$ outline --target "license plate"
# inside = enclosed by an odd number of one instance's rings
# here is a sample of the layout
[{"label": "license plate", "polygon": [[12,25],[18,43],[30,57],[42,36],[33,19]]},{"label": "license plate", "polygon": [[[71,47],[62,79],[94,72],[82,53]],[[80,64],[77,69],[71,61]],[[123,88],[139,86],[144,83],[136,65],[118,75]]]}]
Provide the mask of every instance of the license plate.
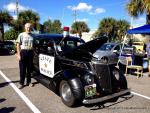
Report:
[{"label": "license plate", "polygon": [[96,84],[91,84],[93,85],[89,85],[84,87],[85,91],[85,97],[90,97],[96,95]]}]

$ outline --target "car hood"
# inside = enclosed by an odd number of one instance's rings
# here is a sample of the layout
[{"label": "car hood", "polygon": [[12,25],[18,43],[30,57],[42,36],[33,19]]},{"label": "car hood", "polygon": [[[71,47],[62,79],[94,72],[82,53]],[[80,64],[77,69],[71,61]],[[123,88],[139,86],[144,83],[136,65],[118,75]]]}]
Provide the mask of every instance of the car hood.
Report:
[{"label": "car hood", "polygon": [[93,40],[88,42],[81,45],[76,48],[75,48],[70,51],[64,53],[63,55],[69,58],[80,60],[88,60],[88,61],[92,59],[93,57],[93,53],[95,53],[97,49],[101,47],[103,44],[107,42],[108,38],[106,37],[99,37],[101,38],[97,38]]},{"label": "car hood", "polygon": [[101,51],[100,50],[96,51],[93,55],[94,57],[99,58],[103,57],[104,56],[108,56],[112,54],[111,51]]}]

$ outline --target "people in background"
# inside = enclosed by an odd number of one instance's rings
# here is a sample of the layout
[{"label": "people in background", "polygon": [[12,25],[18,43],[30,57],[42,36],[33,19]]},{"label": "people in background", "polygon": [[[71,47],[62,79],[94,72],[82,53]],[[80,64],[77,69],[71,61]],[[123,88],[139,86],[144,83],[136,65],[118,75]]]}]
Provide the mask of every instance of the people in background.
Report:
[{"label": "people in background", "polygon": [[149,63],[148,68],[149,72],[148,77],[150,77],[150,39],[149,42],[146,47],[147,56],[148,60],[148,65]]}]

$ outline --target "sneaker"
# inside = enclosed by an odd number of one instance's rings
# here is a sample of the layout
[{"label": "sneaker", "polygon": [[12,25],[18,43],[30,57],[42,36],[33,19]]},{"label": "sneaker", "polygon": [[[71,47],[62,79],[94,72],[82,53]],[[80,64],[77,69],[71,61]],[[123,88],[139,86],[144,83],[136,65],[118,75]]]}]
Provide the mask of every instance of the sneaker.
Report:
[{"label": "sneaker", "polygon": [[35,86],[31,83],[28,85],[31,87]]},{"label": "sneaker", "polygon": [[17,88],[22,89],[24,88],[24,85],[18,85],[20,86]]},{"label": "sneaker", "polygon": [[30,83],[26,83],[26,86],[29,86]]},{"label": "sneaker", "polygon": [[33,84],[31,83],[27,83],[26,86],[33,87]]}]

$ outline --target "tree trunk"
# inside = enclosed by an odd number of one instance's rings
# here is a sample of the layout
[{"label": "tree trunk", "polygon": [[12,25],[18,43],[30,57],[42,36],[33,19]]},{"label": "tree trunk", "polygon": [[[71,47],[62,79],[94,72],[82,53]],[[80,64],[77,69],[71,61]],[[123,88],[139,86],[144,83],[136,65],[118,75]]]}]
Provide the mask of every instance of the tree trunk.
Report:
[{"label": "tree trunk", "polygon": [[83,33],[79,32],[79,37],[82,38],[82,34]]},{"label": "tree trunk", "polygon": [[146,24],[150,24],[150,14],[147,14],[146,17]]},{"label": "tree trunk", "polygon": [[0,25],[0,33],[1,37],[0,35],[0,41],[4,41],[4,27],[2,22]]}]

